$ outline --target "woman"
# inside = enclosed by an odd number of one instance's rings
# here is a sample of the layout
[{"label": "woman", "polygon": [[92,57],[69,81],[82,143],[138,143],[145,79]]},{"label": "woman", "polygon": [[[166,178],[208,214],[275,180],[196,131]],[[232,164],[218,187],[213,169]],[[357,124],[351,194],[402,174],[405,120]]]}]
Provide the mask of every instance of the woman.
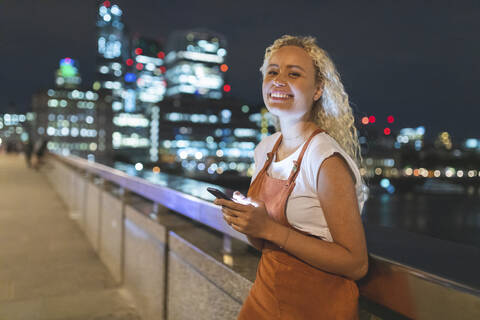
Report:
[{"label": "woman", "polygon": [[364,232],[360,216],[366,196],[366,189],[355,161],[360,162],[359,146],[351,108],[342,84],[332,62],[324,51],[318,47],[313,37],[296,37],[285,35],[274,42],[266,51],[263,65],[260,69],[263,75],[263,98],[268,111],[277,118],[280,131],[263,139],[255,149],[255,159],[256,171],[247,195],[256,205],[249,205],[218,199],[214,202],[221,205],[224,218],[232,228],[247,235],[249,240],[262,254],[255,281],[239,315],[239,319],[358,319],[358,288],[355,281],[366,275],[368,268],[368,257]]}]

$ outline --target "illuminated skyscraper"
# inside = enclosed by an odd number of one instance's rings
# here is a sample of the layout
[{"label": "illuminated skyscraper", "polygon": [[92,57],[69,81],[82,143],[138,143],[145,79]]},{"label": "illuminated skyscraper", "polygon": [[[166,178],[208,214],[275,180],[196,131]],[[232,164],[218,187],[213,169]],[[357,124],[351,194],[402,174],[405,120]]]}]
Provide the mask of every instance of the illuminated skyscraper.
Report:
[{"label": "illuminated skyscraper", "polygon": [[113,120],[115,126],[113,138],[113,146],[118,159],[123,160],[149,162],[158,160],[158,147],[159,107],[155,105],[163,99],[166,89],[164,58],[165,54],[158,41],[134,36],[129,45],[128,54],[124,63],[126,70],[124,78],[123,105],[122,109],[113,108],[116,113]]},{"label": "illuminated skyscraper", "polygon": [[55,88],[41,91],[33,95],[32,108],[36,116],[33,134],[35,140],[48,140],[47,146],[48,150],[66,155],[73,154],[94,160],[108,161],[111,140],[107,138],[110,132],[108,123],[112,117],[108,115],[111,109],[107,107],[103,96],[96,92],[89,90],[85,90],[80,87],[81,83],[77,62],[71,58],[60,59],[59,68],[55,74]]},{"label": "illuminated skyscraper", "polygon": [[156,103],[162,100],[166,91],[166,82],[164,76],[166,70],[164,63],[165,53],[158,41],[136,36],[132,38],[129,60],[127,58],[126,65],[128,71],[125,76],[125,82],[135,84],[136,91],[138,96],[137,100],[141,103]]},{"label": "illuminated skyscraper", "polygon": [[231,88],[225,79],[229,68],[226,62],[227,51],[226,40],[222,35],[211,31],[200,30],[179,31],[172,34],[167,42],[166,71],[167,87],[166,98],[158,104],[160,121],[159,130],[159,162],[168,168],[181,167],[188,176],[214,179],[227,176],[250,176],[253,171],[253,150],[261,135],[259,128],[261,114],[243,103],[229,96]]},{"label": "illuminated skyscraper", "polygon": [[61,60],[59,65],[59,69],[56,70],[55,75],[55,83],[57,87],[62,88],[70,89],[74,88],[78,88],[81,83],[81,77],[78,72],[78,68],[77,63],[78,62],[68,57]]},{"label": "illuminated skyscraper", "polygon": [[261,115],[258,111],[254,111],[251,107],[233,99],[199,99],[191,95],[184,95],[180,98],[167,98],[159,103],[160,113],[160,149],[160,162],[167,168],[176,168],[181,167],[186,174],[192,177],[203,177],[209,179],[215,179],[230,173],[236,176],[250,176],[253,172],[253,151],[261,134],[258,124],[261,119]]},{"label": "illuminated skyscraper", "polygon": [[195,31],[179,31],[172,34],[169,38],[167,45],[167,49],[168,53],[166,59],[167,69],[166,76],[168,84],[167,96],[174,96],[182,94],[196,95],[207,98],[217,99],[221,99],[224,92],[230,92],[230,87],[225,81],[224,73],[229,69],[226,61],[227,51],[225,38],[221,35],[215,32],[199,30]]},{"label": "illuminated skyscraper", "polygon": [[124,68],[122,63],[123,57],[126,51],[125,45],[124,26],[122,19],[123,13],[119,6],[112,1],[98,1],[97,20],[97,44],[96,67],[96,80],[93,85],[93,89],[99,93],[103,101],[102,105],[105,109],[102,113],[107,117],[101,119],[104,123],[104,127],[101,127],[99,132],[105,139],[110,147],[112,146],[112,136],[113,128],[112,117],[118,112],[115,110],[123,110],[123,94],[124,90],[123,83]]},{"label": "illuminated skyscraper", "polygon": [[124,25],[121,20],[122,14],[122,10],[116,5],[107,0],[99,3],[97,18],[97,67],[96,74],[98,82],[94,84],[94,90],[103,89],[109,91],[115,96],[120,96],[120,92],[122,88],[122,78],[123,74],[122,65],[122,53],[124,49]]}]

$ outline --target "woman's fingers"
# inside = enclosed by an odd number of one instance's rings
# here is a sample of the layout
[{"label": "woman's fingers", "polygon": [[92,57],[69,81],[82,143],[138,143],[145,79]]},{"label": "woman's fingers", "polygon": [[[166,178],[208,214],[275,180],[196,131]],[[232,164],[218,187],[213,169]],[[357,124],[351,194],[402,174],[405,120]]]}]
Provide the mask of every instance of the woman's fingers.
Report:
[{"label": "woman's fingers", "polygon": [[227,224],[231,225],[235,223],[235,217],[231,215],[224,213],[223,215],[224,219],[227,223]]},{"label": "woman's fingers", "polygon": [[241,233],[243,233],[243,228],[241,226],[234,224],[229,225],[235,230]]},{"label": "woman's fingers", "polygon": [[227,208],[224,207],[222,210],[224,220],[230,225],[243,225],[241,217],[240,217],[231,210]]},{"label": "woman's fingers", "polygon": [[248,209],[248,206],[238,203],[229,200],[221,199],[217,199],[213,202],[216,204],[221,206],[226,207],[239,211],[244,211]]}]

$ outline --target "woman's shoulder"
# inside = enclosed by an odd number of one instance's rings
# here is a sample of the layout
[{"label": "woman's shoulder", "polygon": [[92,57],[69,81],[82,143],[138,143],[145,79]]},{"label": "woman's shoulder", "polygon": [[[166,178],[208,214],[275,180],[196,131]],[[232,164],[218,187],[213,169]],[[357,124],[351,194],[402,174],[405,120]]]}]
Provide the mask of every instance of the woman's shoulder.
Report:
[{"label": "woman's shoulder", "polygon": [[272,149],[275,143],[281,134],[280,132],[275,132],[274,134],[263,137],[261,141],[258,143],[256,148],[255,149],[256,152],[270,152]]},{"label": "woman's shoulder", "polygon": [[312,139],[311,144],[308,149],[308,155],[306,154],[307,161],[312,170],[316,172],[320,167],[323,161],[335,154],[340,154],[347,163],[355,174],[359,170],[355,162],[350,156],[335,139],[326,132],[321,132],[323,133],[318,134]]},{"label": "woman's shoulder", "polygon": [[313,152],[318,156],[324,154],[324,155],[328,155],[331,151],[335,150],[344,151],[340,145],[339,145],[335,139],[326,132],[322,132],[318,134],[312,139],[311,144],[309,149]]}]

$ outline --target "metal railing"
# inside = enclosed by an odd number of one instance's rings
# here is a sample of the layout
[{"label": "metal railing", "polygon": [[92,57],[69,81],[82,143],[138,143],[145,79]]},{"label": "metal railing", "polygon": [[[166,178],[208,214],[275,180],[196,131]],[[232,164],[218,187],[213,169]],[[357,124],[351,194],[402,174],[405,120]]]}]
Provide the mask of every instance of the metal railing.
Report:
[{"label": "metal railing", "polygon": [[[398,317],[406,317],[414,319],[480,319],[480,289],[414,268],[410,266],[370,253],[369,255],[370,265],[368,275],[358,282],[362,298],[391,312],[393,318]],[[75,170],[97,176],[118,186],[151,201],[156,205],[161,205],[224,234],[224,238],[227,248],[231,236],[248,244],[246,236],[235,231],[226,224],[220,212],[219,207],[207,200],[171,188],[167,185],[160,185],[141,178],[128,175],[124,172],[104,165],[92,162],[73,156],[66,157],[55,155],[49,155],[53,159],[59,161]]]}]

